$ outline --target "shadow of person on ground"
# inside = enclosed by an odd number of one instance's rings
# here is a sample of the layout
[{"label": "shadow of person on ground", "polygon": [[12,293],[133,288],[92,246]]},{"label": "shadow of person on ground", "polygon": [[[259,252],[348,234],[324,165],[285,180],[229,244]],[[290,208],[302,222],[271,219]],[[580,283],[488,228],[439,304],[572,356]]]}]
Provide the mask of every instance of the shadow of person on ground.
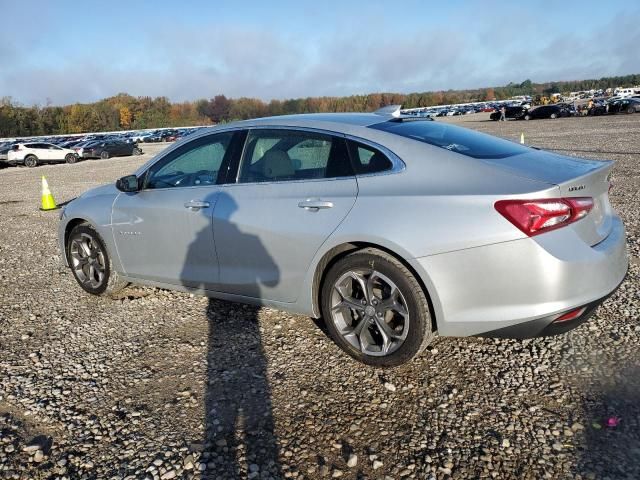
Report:
[{"label": "shadow of person on ground", "polygon": [[[263,347],[258,317],[259,307],[250,306],[210,299],[206,311],[208,326],[208,342],[204,413],[205,427],[204,449],[200,461],[208,465],[201,478],[216,479],[237,479],[241,478],[278,479],[282,477],[278,454],[278,442],[275,434],[271,398],[271,390],[267,376],[267,363]],[[211,215],[215,204],[225,195],[226,212],[223,218],[217,218],[215,222],[227,222],[226,229],[245,246],[249,245],[253,255],[259,255],[271,263],[270,267],[278,273],[275,278],[263,281],[257,273],[252,285],[244,286],[248,296],[259,298],[262,286],[274,286],[278,284],[279,273],[273,261],[257,236],[244,233],[232,223],[232,217],[238,206],[224,191],[201,199],[210,203],[211,207],[200,210],[193,215]],[[193,266],[193,261],[201,262],[205,255],[202,249],[211,247],[211,257],[215,258],[214,245],[209,245],[210,231],[203,229],[191,244],[185,260],[184,274]],[[204,284],[189,283],[185,275],[182,283],[191,287],[204,288]],[[218,268],[214,261],[211,279],[216,277]]]}]

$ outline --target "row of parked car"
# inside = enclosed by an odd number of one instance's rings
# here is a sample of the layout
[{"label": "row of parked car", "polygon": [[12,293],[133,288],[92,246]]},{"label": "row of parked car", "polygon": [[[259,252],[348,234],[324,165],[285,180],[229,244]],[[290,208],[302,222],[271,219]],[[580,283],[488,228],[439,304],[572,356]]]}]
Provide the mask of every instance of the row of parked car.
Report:
[{"label": "row of parked car", "polygon": [[42,137],[5,142],[0,144],[0,163],[7,165],[21,165],[32,167],[45,163],[59,163],[64,162],[72,164],[80,160],[91,159],[106,159],[119,156],[139,155],[143,153],[139,146],[140,142],[164,142],[175,141],[196,131],[195,128],[169,129],[146,132],[126,132],[114,134],[93,134],[81,136],[51,137]]},{"label": "row of parked car", "polygon": [[[589,115],[594,116],[610,114],[625,113],[629,114],[640,112],[640,98],[632,97],[626,98],[595,99],[585,105],[579,106],[563,103],[544,105],[532,107],[528,104],[505,106],[505,119],[526,120],[549,118],[553,119],[571,116],[585,116]],[[490,119],[496,121],[500,120],[502,113],[499,109],[491,113]]]}]

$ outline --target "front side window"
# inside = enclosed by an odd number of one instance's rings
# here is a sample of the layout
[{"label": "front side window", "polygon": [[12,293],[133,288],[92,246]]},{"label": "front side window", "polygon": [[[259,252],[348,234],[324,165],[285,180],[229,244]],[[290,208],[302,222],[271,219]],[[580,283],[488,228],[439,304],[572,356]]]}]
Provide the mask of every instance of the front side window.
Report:
[{"label": "front side window", "polygon": [[247,139],[238,182],[244,183],[286,181],[331,178],[353,175],[344,138],[312,132],[299,131],[284,129],[263,130],[258,129],[250,131]]},{"label": "front side window", "polygon": [[146,176],[144,187],[146,189],[204,186],[216,184],[224,159],[233,136],[233,132],[227,132],[199,138],[181,147],[150,168]]}]

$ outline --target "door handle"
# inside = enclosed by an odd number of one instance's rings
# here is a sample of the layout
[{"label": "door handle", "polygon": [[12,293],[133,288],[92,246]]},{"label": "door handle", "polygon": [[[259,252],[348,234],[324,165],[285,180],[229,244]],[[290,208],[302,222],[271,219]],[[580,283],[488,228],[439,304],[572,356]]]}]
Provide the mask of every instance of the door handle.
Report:
[{"label": "door handle", "polygon": [[310,211],[317,211],[320,209],[328,209],[333,207],[335,205],[331,202],[327,201],[307,199],[298,203],[298,207]]},{"label": "door handle", "polygon": [[210,205],[210,203],[205,201],[196,200],[192,200],[190,201],[185,203],[183,207],[196,211],[202,208],[208,208]]}]

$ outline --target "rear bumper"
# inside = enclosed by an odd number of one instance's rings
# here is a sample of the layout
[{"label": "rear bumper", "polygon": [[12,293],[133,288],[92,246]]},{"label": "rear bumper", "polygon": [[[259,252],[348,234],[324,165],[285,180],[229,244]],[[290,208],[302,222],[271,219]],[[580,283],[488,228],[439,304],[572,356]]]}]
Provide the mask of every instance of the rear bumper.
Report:
[{"label": "rear bumper", "polygon": [[625,278],[614,290],[604,297],[588,304],[583,306],[585,310],[580,316],[572,320],[563,322],[555,322],[558,318],[559,314],[549,316],[503,328],[483,333],[476,336],[491,338],[507,338],[522,339],[557,335],[565,333],[581,325],[590,319],[595,313],[598,307],[617,290]]},{"label": "rear bumper", "polygon": [[425,277],[425,284],[429,285],[439,333],[444,336],[505,336],[522,338],[557,333],[567,330],[585,320],[588,312],[560,328],[553,327],[545,330],[559,315],[576,308],[588,306],[587,310],[594,310],[605,298],[616,290],[625,277],[628,267],[625,230],[620,219],[616,216],[612,220],[612,230],[606,239],[594,246],[587,245],[571,227],[563,228],[539,236],[416,259]]}]

